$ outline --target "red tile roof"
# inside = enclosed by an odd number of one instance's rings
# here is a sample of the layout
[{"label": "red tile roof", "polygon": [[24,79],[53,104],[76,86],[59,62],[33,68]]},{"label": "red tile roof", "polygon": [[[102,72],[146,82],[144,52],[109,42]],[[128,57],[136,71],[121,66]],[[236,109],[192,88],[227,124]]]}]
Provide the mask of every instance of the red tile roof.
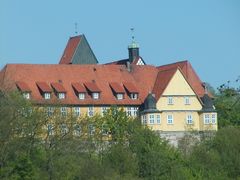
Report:
[{"label": "red tile roof", "polygon": [[71,64],[72,62],[72,58],[77,47],[82,37],[82,35],[78,35],[80,36],[71,37],[68,42],[63,54],[59,63],[60,64]]},{"label": "red tile roof", "polygon": [[61,93],[66,93],[67,92],[62,83],[54,82],[52,83],[51,84],[51,85],[54,89],[56,92]]},{"label": "red tile roof", "polygon": [[36,82],[36,84],[42,92],[52,92],[52,90],[49,85],[45,82]]},{"label": "red tile roof", "polygon": [[116,82],[112,82],[110,83],[109,84],[111,88],[112,88],[115,93],[125,93],[124,88],[122,87],[123,86]]},{"label": "red tile roof", "polygon": [[28,85],[24,82],[20,81],[18,81],[17,83],[16,81],[16,86],[21,90],[19,91],[26,92],[31,92],[31,90]]},{"label": "red tile roof", "polygon": [[101,92],[101,91],[95,82],[96,81],[92,82],[85,82],[84,84],[87,89],[91,92]]},{"label": "red tile roof", "polygon": [[124,82],[123,84],[125,88],[126,88],[129,93],[138,93],[139,91],[133,83],[129,82]]},{"label": "red tile roof", "polygon": [[72,83],[73,88],[75,89],[77,93],[86,93],[87,92],[85,88],[82,84],[77,82],[78,83]]}]

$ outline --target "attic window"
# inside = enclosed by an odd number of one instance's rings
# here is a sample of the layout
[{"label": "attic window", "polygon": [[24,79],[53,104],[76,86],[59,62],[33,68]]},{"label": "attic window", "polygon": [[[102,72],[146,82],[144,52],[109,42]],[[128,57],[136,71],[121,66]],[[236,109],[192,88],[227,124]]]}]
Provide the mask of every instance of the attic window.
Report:
[{"label": "attic window", "polygon": [[88,91],[88,92],[91,96],[93,99],[100,99],[100,94],[101,90],[100,90],[95,82],[96,81],[92,82],[88,82],[84,83],[85,86]]},{"label": "attic window", "polygon": [[111,82],[113,83],[109,83],[110,86],[112,90],[114,95],[115,95],[116,99],[120,100],[124,99],[124,93],[125,93],[124,89],[120,84],[116,82]]},{"label": "attic window", "polygon": [[72,83],[73,88],[76,94],[80,100],[84,100],[85,99],[85,95],[87,91],[86,90],[84,86],[80,83]]},{"label": "attic window", "polygon": [[44,99],[50,99],[51,98],[51,94],[52,90],[46,82],[36,82],[38,89],[39,87],[40,92]]},{"label": "attic window", "polygon": [[139,92],[134,84],[129,82],[125,82],[127,83],[124,83],[124,86],[127,91],[130,98],[134,100],[139,98],[138,97]]},{"label": "attic window", "polygon": [[30,99],[30,95],[31,91],[28,85],[24,82],[17,82],[16,84],[17,88],[21,91],[24,98],[26,99]]},{"label": "attic window", "polygon": [[63,83],[51,83],[52,86],[54,90],[56,95],[57,95],[58,99],[65,99],[66,97],[66,91],[62,84]]}]

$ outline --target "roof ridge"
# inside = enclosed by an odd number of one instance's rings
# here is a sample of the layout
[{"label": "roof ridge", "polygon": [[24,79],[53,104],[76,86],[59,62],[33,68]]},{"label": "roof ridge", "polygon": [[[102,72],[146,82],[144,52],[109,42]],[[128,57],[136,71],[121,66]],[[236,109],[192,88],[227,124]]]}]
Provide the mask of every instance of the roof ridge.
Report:
[{"label": "roof ridge", "polygon": [[186,60],[182,60],[184,61],[179,61],[172,63],[167,64],[159,66],[156,67],[158,68],[163,67],[176,64],[184,63],[188,63],[190,61]]}]

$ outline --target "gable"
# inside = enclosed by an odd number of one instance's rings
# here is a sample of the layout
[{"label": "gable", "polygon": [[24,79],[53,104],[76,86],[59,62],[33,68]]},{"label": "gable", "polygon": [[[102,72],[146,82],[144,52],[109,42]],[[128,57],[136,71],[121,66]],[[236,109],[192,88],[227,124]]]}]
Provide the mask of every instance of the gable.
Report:
[{"label": "gable", "polygon": [[183,75],[178,68],[177,70],[168,84],[164,91],[162,95],[165,96],[170,96],[175,95],[173,96],[184,95],[196,95],[191,87],[186,80]]},{"label": "gable", "polygon": [[145,64],[141,58],[139,58],[136,64],[137,65],[145,65]]},{"label": "gable", "polygon": [[87,40],[84,35],[83,35],[81,40],[77,47],[76,48],[76,49],[73,55],[71,62],[73,64],[97,64],[98,62],[90,46],[87,41]]}]

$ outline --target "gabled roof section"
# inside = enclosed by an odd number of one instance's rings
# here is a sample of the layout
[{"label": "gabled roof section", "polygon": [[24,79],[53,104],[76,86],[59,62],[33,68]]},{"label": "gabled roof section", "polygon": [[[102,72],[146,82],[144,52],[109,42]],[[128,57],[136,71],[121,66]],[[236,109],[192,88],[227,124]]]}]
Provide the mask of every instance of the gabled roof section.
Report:
[{"label": "gabled roof section", "polygon": [[16,82],[16,85],[20,91],[25,92],[31,92],[31,90],[28,85],[24,82],[23,81],[20,81]]},{"label": "gabled roof section", "polygon": [[52,90],[49,85],[45,82],[36,82],[36,84],[41,91],[41,92],[45,93],[48,92],[52,92]]},{"label": "gabled roof section", "polygon": [[139,93],[139,91],[133,83],[129,82],[124,82],[123,84],[125,88],[126,88],[129,93]]},{"label": "gabled roof section", "polygon": [[52,85],[52,86],[57,93],[66,93],[66,90],[62,84],[63,83],[54,82],[50,84]]},{"label": "gabled roof section", "polygon": [[87,40],[85,36],[83,35],[78,35],[80,36],[71,37],[68,42],[60,61],[59,64],[97,64],[98,62]]},{"label": "gabled roof section", "polygon": [[85,82],[84,84],[87,89],[91,92],[101,92],[101,90],[100,90],[95,82]]},{"label": "gabled roof section", "polygon": [[72,85],[74,89],[77,93],[86,93],[87,92],[84,86],[80,83],[76,82],[77,83],[72,83]]},{"label": "gabled roof section", "polygon": [[109,83],[110,86],[115,93],[123,93],[121,94],[125,93],[124,89],[119,83],[115,82],[113,82]]},{"label": "gabled roof section", "polygon": [[155,82],[153,90],[153,95],[154,93],[157,100],[158,100],[166,88],[173,76],[177,70],[177,68],[172,68],[172,69],[159,71]]}]

